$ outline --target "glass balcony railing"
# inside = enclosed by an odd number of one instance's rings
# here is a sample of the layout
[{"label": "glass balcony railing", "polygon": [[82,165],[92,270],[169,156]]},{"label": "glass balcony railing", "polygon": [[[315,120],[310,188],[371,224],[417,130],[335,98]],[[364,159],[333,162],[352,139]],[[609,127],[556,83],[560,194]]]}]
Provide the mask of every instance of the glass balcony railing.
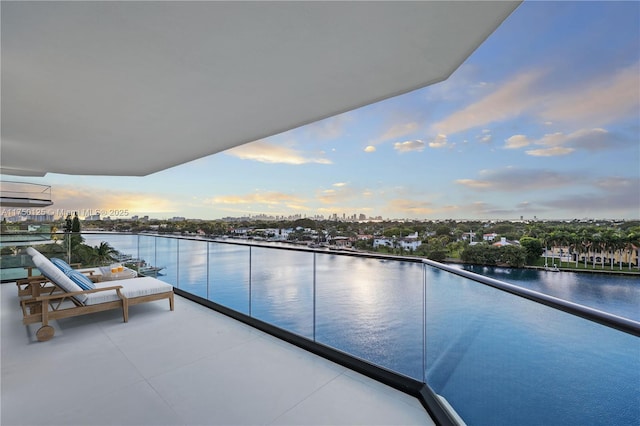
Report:
[{"label": "glass balcony railing", "polygon": [[334,252],[282,246],[130,234],[83,234],[86,245],[97,246],[103,241],[131,257],[161,268],[157,278],[172,284],[179,294],[238,313],[249,319],[282,330],[313,345],[373,366],[390,375],[422,384],[426,408],[444,422],[490,425],[591,424],[639,424],[640,408],[640,323],[430,261],[421,259]]},{"label": "glass balcony railing", "polygon": [[[24,182],[8,181],[0,181],[0,204],[4,207],[17,207],[36,208],[49,206],[53,204],[51,196],[51,186]],[[45,213],[36,213],[40,215]]]}]

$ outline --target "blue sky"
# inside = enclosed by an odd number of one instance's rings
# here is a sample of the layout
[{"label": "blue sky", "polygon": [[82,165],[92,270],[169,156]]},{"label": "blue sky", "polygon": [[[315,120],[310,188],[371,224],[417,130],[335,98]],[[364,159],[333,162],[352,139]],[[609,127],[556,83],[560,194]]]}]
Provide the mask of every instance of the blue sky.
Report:
[{"label": "blue sky", "polygon": [[422,219],[533,219],[606,218],[640,219],[640,2],[524,2],[449,79],[441,83],[144,177],[82,177],[51,174],[24,180],[51,185],[55,209],[90,211],[128,210],[129,214],[162,218],[180,216],[205,219],[262,214],[275,215],[358,215]]}]

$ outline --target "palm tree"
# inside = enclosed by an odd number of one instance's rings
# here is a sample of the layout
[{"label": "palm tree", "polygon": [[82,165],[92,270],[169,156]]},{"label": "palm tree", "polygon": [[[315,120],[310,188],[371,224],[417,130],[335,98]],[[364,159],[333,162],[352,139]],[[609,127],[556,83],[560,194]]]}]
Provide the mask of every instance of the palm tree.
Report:
[{"label": "palm tree", "polygon": [[[631,270],[631,266],[633,262],[633,256],[636,251],[640,245],[640,232],[633,231],[626,235],[626,241],[627,245],[626,248],[629,254],[628,257],[629,270]],[[640,269],[640,255],[636,259],[636,265],[639,271]]]},{"label": "palm tree", "polygon": [[83,255],[85,259],[87,264],[96,265],[103,265],[107,264],[116,260],[119,253],[116,249],[111,246],[108,242],[101,242],[99,245],[94,247],[86,246]]},{"label": "palm tree", "polygon": [[623,267],[623,261],[625,256],[624,255],[627,250],[629,242],[628,241],[628,236],[624,234],[618,234],[618,240],[619,266],[619,270],[621,271]]},{"label": "palm tree", "polygon": [[604,269],[604,263],[605,259],[604,256],[605,252],[609,258],[610,268],[612,271],[613,267],[613,255],[617,247],[617,243],[616,236],[615,232],[607,229],[602,234],[601,251],[603,252],[602,259],[602,269]]},{"label": "palm tree", "polygon": [[583,256],[584,264],[584,268],[588,267],[587,266],[587,258],[591,250],[590,249],[592,244],[591,237],[590,233],[586,230],[582,230],[579,235],[580,245],[580,251],[584,253],[584,258]]},{"label": "palm tree", "polygon": [[579,256],[581,251],[580,236],[576,232],[572,232],[569,234],[567,234],[567,238],[569,253],[572,257],[575,256],[575,267],[578,268]]},{"label": "palm tree", "polygon": [[597,258],[596,254],[600,251],[601,251],[602,243],[602,235],[599,233],[597,233],[592,235],[591,239],[593,256],[592,257],[592,269],[595,269],[596,258]]}]

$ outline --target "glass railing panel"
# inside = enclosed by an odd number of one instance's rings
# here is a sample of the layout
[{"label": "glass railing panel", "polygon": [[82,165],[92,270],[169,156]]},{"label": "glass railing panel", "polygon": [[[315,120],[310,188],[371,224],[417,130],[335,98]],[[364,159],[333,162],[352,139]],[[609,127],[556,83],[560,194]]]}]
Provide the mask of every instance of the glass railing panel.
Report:
[{"label": "glass railing panel", "polygon": [[134,259],[137,255],[137,236],[129,234],[97,233],[82,233],[83,244],[95,248],[99,247],[103,243],[107,243],[110,247],[124,255],[128,255],[129,259],[121,258],[117,258],[111,261],[107,260],[97,261],[95,265],[83,264],[83,266],[106,266],[113,263],[126,263],[130,266],[133,266],[128,260]]},{"label": "glass railing panel", "polygon": [[356,356],[377,365],[416,379],[423,380],[423,269],[421,264],[417,263],[318,253],[316,264],[317,272],[316,341]]},{"label": "glass railing panel", "polygon": [[[52,204],[51,199],[51,187],[47,185],[38,184],[26,182],[6,181],[0,181],[0,199],[4,207],[21,207],[28,211],[25,206],[48,206]],[[44,216],[47,212],[37,213]]]},{"label": "glass railing panel", "polygon": [[[203,298],[207,298],[207,242],[203,241],[184,239],[186,240],[178,240],[178,258],[179,280],[179,288],[186,291]],[[166,270],[161,270],[157,272],[161,274]]]},{"label": "glass railing panel", "polygon": [[[30,256],[26,254],[25,249],[30,246],[37,247],[53,256],[60,256],[63,250],[61,244],[56,245],[55,234],[51,234],[51,227],[48,225],[34,225],[12,224],[2,223],[0,233],[0,281],[9,281],[26,278],[29,273],[28,268],[33,266]],[[34,274],[39,274],[37,269],[30,272]]]},{"label": "glass railing panel", "polygon": [[308,338],[313,338],[313,314],[314,310],[313,301],[313,253],[253,246],[251,253],[251,316],[286,330]]},{"label": "glass railing panel", "polygon": [[[143,268],[145,267],[157,265],[158,259],[158,245],[161,246],[160,252],[164,246],[165,239],[163,238],[149,235],[139,234],[137,237],[137,247],[134,256],[136,265],[140,275],[145,275]],[[175,250],[170,256],[173,258],[178,254]]]},{"label": "glass railing panel", "polygon": [[153,255],[146,256],[141,249],[141,259],[145,261],[145,265],[149,268],[161,268],[157,271],[151,270],[143,271],[146,275],[151,276],[180,288],[182,272],[179,267],[179,248],[183,241],[176,238],[157,236],[147,236],[155,241],[154,250]]},{"label": "glass railing panel", "polygon": [[249,316],[250,302],[250,257],[251,247],[241,245],[210,242],[209,247],[209,268],[208,272],[209,280],[207,299]]},{"label": "glass railing panel", "polygon": [[640,417],[638,402],[640,395],[640,342],[638,338],[450,273],[427,267],[426,373],[427,383],[450,403],[467,424],[516,424],[521,425],[560,424],[634,424]]},{"label": "glass railing panel", "polygon": [[[0,250],[0,281],[12,281],[25,278],[29,275],[29,269],[34,267],[31,257],[27,254],[22,246],[3,246]],[[39,275],[39,271],[35,268],[30,270],[32,275]]]}]

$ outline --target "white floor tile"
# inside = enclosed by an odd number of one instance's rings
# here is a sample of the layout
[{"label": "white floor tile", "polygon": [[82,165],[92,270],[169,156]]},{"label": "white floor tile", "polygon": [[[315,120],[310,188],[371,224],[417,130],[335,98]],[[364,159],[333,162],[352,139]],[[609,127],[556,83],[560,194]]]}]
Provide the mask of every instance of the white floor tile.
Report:
[{"label": "white floor tile", "polygon": [[129,323],[123,323],[120,312],[111,311],[55,321],[56,335],[48,342],[34,342],[33,335],[38,326],[32,327],[31,334],[23,324],[15,284],[1,284],[0,289],[0,350],[1,355],[0,422],[3,426],[22,425],[273,425],[434,424],[416,399],[227,317],[177,296],[174,312],[162,301],[131,307]]}]

